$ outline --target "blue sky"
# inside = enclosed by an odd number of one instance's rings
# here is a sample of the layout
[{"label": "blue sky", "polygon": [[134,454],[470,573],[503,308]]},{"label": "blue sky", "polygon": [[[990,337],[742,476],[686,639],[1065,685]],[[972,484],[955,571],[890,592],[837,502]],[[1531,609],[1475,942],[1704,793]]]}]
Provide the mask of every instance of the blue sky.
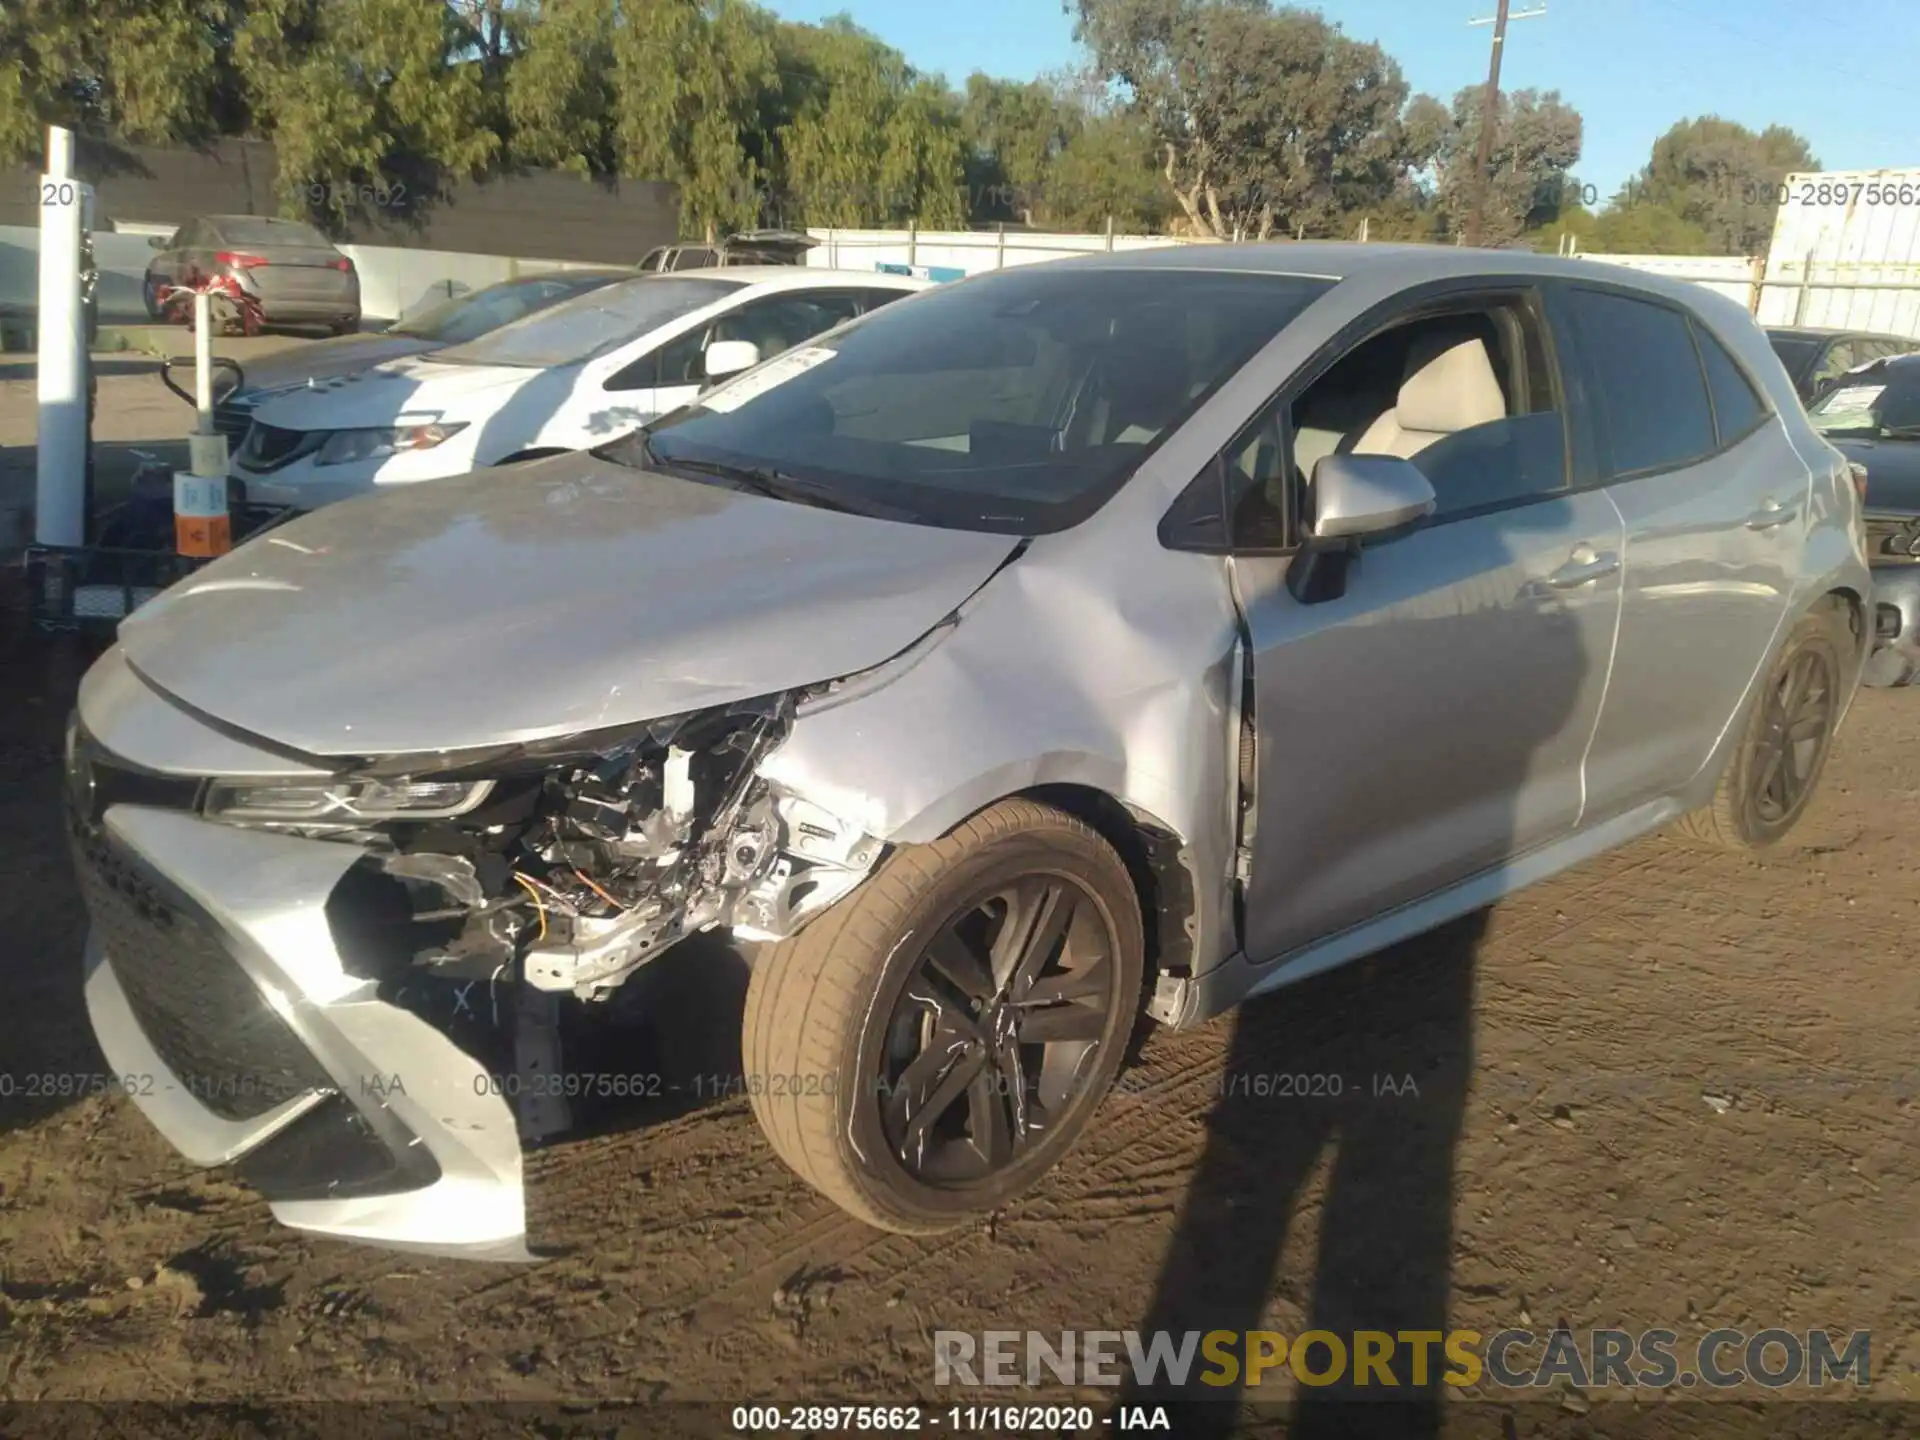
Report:
[{"label": "blue sky", "polygon": [[[1678,119],[1712,113],[1753,127],[1782,122],[1808,138],[1825,169],[1920,166],[1920,0],[1855,0],[1826,15],[1809,0],[1547,0],[1547,15],[1510,24],[1502,88],[1558,89],[1585,117],[1585,153],[1576,174],[1606,197],[1645,162],[1654,139]],[[975,68],[1010,78],[1027,78],[1077,61],[1071,20],[1058,0],[772,0],[773,8],[789,19],[815,21],[843,11],[906,55],[910,63],[959,83]],[[1448,98],[1461,86],[1485,80],[1490,28],[1466,23],[1494,12],[1495,0],[1331,0],[1317,7],[1354,38],[1377,41],[1400,62],[1412,87]],[[1536,8],[1542,0],[1513,0],[1513,11]]]}]

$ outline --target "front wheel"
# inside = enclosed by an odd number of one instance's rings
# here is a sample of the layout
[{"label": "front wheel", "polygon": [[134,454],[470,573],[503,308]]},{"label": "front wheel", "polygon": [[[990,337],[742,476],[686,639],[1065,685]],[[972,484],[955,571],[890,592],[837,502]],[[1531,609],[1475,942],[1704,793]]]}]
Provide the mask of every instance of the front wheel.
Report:
[{"label": "front wheel", "polygon": [[958,1228],[1028,1190],[1077,1140],[1118,1072],[1141,1000],[1145,948],[1138,900],[1125,866],[1104,839],[1079,820],[1034,801],[1012,798],[981,812],[938,841],[896,851],[858,891],[755,964],[746,1003],[743,1055],[754,1112],[775,1151],[804,1179],[852,1215],[884,1230],[923,1235]]},{"label": "front wheel", "polygon": [[1712,803],[1681,820],[1676,829],[1689,838],[1723,849],[1760,850],[1779,842],[1803,815],[1825,766],[1845,704],[1855,642],[1846,609],[1824,603],[1799,619],[1760,691],[1737,748],[1719,782]]}]

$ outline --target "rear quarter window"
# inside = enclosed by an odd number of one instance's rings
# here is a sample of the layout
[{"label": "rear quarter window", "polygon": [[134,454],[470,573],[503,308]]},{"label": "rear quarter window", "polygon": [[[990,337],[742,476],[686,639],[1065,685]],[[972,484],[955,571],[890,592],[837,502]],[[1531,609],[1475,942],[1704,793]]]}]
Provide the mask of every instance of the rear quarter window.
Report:
[{"label": "rear quarter window", "polygon": [[1726,445],[1742,437],[1764,420],[1768,410],[1746,375],[1725,348],[1705,326],[1695,321],[1694,332],[1707,381],[1720,443]]},{"label": "rear quarter window", "polygon": [[1596,395],[1598,418],[1611,451],[1613,475],[1622,477],[1670,468],[1706,457],[1716,449],[1716,433],[1706,380],[1686,315],[1665,305],[1609,292],[1573,288],[1566,301]]}]

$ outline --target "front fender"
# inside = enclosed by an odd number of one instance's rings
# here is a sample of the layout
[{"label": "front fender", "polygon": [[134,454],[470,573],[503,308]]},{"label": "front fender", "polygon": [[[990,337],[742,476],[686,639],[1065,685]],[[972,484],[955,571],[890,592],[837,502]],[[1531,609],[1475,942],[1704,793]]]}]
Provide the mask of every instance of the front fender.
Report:
[{"label": "front fender", "polygon": [[[1091,573],[1081,571],[1079,545],[1042,541],[1003,570],[945,626],[873,680],[852,679],[843,693],[799,710],[790,737],[760,768],[766,780],[893,844],[929,842],[997,799],[1046,785],[1076,785],[1100,792],[1177,841],[1189,866],[1196,905],[1195,967],[1204,969],[1230,950],[1232,825],[1237,779],[1228,762],[1237,710],[1233,673],[1236,619],[1218,560],[1158,549],[1132,568],[1109,552]],[[1113,575],[1130,576],[1125,598],[1114,595]]]}]

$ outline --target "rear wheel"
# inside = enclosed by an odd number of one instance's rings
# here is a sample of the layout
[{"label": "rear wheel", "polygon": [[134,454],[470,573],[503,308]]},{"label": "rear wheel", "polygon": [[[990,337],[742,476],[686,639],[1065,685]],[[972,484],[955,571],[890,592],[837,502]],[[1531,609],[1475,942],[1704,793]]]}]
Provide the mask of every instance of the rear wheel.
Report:
[{"label": "rear wheel", "polygon": [[994,1210],[1032,1186],[1075,1142],[1117,1074],[1138,1009],[1143,981],[1143,936],[1138,901],[1123,862],[1089,826],[1049,807],[1020,799],[998,802],[935,843],[896,851],[860,890],[755,964],[747,1000],[742,1054],[755,1115],[776,1151],[804,1179],[858,1219],[898,1233],[937,1233]]},{"label": "rear wheel", "polygon": [[1773,846],[1793,828],[1810,802],[1827,759],[1843,707],[1855,640],[1845,610],[1825,603],[1804,616],[1791,632],[1747,720],[1745,732],[1719,783],[1712,803],[1681,820],[1675,829],[1690,838],[1722,848],[1752,850]]}]

